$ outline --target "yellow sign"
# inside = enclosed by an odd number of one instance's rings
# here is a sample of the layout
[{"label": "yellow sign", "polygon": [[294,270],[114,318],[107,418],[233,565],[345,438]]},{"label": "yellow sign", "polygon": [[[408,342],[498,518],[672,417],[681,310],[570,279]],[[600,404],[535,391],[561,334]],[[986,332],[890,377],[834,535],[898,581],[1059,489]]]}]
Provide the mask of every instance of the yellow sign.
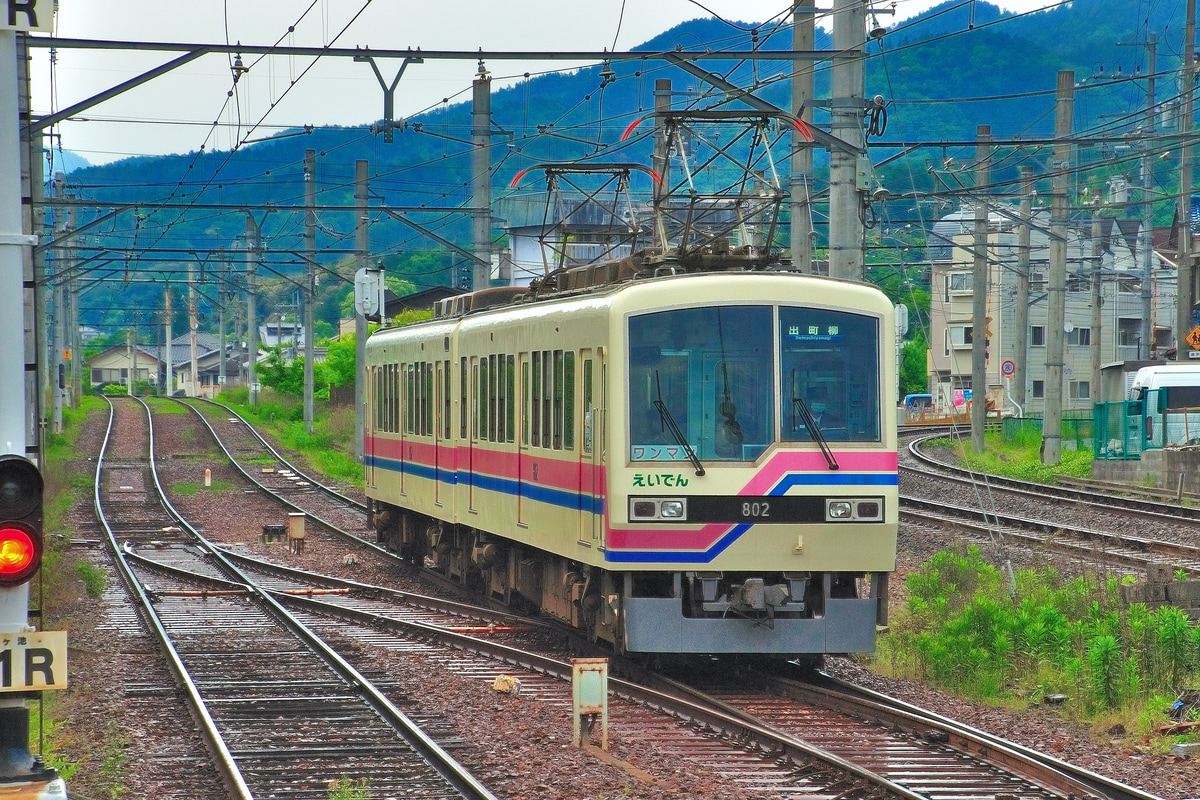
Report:
[{"label": "yellow sign", "polygon": [[1188,343],[1193,350],[1200,350],[1200,325],[1192,329],[1185,337],[1186,342]]}]

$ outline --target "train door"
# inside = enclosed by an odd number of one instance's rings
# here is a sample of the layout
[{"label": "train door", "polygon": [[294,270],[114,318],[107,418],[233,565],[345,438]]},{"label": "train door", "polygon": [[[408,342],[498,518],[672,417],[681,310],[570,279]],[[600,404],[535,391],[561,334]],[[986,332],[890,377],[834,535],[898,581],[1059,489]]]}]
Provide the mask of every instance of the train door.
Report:
[{"label": "train door", "polygon": [[410,455],[407,450],[408,445],[404,414],[411,410],[411,401],[403,396],[403,389],[408,385],[407,372],[411,365],[401,364],[387,364],[385,378],[385,391],[387,395],[387,417],[385,423],[386,430],[396,434],[398,439],[399,473],[399,494],[405,494],[406,478],[409,467]]},{"label": "train door", "polygon": [[527,525],[526,516],[527,512],[525,480],[525,470],[529,460],[531,391],[530,386],[530,361],[528,353],[520,353],[519,357],[520,383],[520,395],[517,401],[521,410],[519,414],[520,422],[520,431],[517,437],[517,485],[516,489],[517,523],[522,526]]},{"label": "train door", "polygon": [[378,398],[376,394],[377,376],[376,366],[366,367],[362,377],[365,383],[364,396],[367,401],[367,407],[372,412],[364,415],[363,448],[364,462],[366,466],[365,473],[365,483],[368,488],[376,488],[375,465],[375,436],[377,432],[376,417],[378,410]]},{"label": "train door", "polygon": [[467,510],[475,510],[474,488],[475,484],[474,458],[478,433],[478,422],[480,418],[479,395],[481,388],[479,370],[479,359],[472,357],[470,368],[471,387],[468,396],[471,409],[467,425],[468,431],[466,439],[467,451],[466,465],[467,489]]},{"label": "train door", "polygon": [[433,479],[434,501],[435,505],[441,505],[441,479],[442,451],[445,445],[443,437],[443,425],[447,423],[448,415],[442,407],[448,398],[448,387],[442,384],[448,374],[448,362],[434,362],[434,395],[432,399],[434,412],[433,427],[432,431],[434,448],[433,459]]},{"label": "train door", "polygon": [[[605,400],[607,396],[607,374],[603,348],[597,348],[592,359],[584,359],[584,405],[589,417],[585,425],[585,442],[591,499],[591,543],[601,549],[605,547],[605,520],[607,508],[607,496],[605,476],[606,439]],[[590,421],[590,431],[586,429]]]}]

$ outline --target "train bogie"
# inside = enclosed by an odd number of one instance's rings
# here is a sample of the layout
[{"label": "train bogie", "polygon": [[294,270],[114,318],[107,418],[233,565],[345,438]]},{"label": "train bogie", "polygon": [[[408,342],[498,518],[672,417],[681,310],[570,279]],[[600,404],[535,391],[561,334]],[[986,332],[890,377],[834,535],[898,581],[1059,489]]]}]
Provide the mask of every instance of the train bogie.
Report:
[{"label": "train bogie", "polygon": [[890,305],[877,290],[862,284],[774,272],[725,272],[638,280],[579,295],[519,303],[375,334],[368,346],[366,476],[381,541],[494,597],[538,609],[622,650],[670,653],[817,653],[870,651],[882,615],[887,573],[894,568],[897,520],[893,326]]}]

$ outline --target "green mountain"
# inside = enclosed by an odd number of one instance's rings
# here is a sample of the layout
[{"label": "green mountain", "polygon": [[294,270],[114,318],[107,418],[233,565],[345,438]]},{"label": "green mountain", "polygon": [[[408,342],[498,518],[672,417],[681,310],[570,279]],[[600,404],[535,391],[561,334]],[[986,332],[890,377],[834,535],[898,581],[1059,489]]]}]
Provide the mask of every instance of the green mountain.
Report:
[{"label": "green mountain", "polygon": [[[1045,138],[1053,133],[1055,83],[1059,70],[1074,70],[1076,78],[1075,130],[1092,134],[1137,117],[1145,106],[1146,81],[1129,77],[1147,72],[1147,48],[1119,45],[1158,35],[1159,99],[1173,99],[1182,43],[1182,5],[1155,4],[1150,15],[1124,0],[1080,0],[1046,11],[1015,17],[986,2],[967,4],[951,0],[914,19],[893,26],[869,48],[865,94],[887,100],[887,129],[869,139],[872,160],[893,196],[939,190],[925,163],[941,164],[948,157],[971,160],[976,126],[987,123],[996,139]],[[395,206],[458,207],[470,201],[470,104],[460,103],[405,121],[390,145],[365,126],[317,128],[306,134],[292,132],[236,151],[136,158],[71,171],[67,190],[102,207],[107,203],[138,203],[139,207],[93,229],[84,244],[122,255],[105,259],[110,277],[88,289],[84,323],[111,327],[129,324],[131,309],[161,306],[162,285],[135,283],[136,276],[181,276],[181,264],[204,262],[210,275],[219,269],[212,254],[219,247],[234,248],[246,230],[246,213],[172,208],[162,204],[301,205],[304,195],[304,150],[318,151],[318,204],[351,207],[355,160],[368,160],[373,201]],[[721,93],[682,70],[648,59],[612,64],[613,80],[605,80],[600,66],[538,77],[492,94],[492,121],[497,134],[492,158],[494,199],[522,195],[507,188],[516,174],[540,162],[585,159],[649,164],[649,121],[620,141],[627,128],[653,110],[655,79],[669,78],[681,104],[706,107],[723,98]],[[374,214],[371,229],[371,251],[417,288],[457,283],[467,262],[399,222]],[[708,19],[683,23],[637,48],[650,53],[680,49],[761,49],[767,52],[790,48],[791,30]],[[265,242],[263,315],[290,304],[296,276],[303,272],[301,214],[257,211]],[[789,104],[788,61],[763,59],[755,64],[700,58],[699,65],[783,108]],[[327,273],[350,274],[347,251],[354,246],[352,213],[321,213],[317,236],[318,259]],[[463,214],[419,214],[412,216],[442,237],[469,247],[469,219]],[[349,287],[343,280],[321,280],[321,317],[333,323]],[[920,222],[914,202],[898,200],[887,211],[890,219]],[[818,65],[816,96],[829,97],[829,64]],[[993,180],[1012,180],[1019,157],[999,162]],[[217,289],[208,287],[200,310],[211,321]],[[537,174],[523,180],[521,189],[539,203]],[[832,48],[830,32],[818,29],[817,49]],[[822,184],[827,155],[817,150],[817,184]],[[1026,150],[1035,163],[1045,163],[1047,147]],[[814,121],[827,128],[828,115],[818,107]],[[1116,161],[1113,172],[1131,167]],[[79,225],[92,217],[82,211]]]}]

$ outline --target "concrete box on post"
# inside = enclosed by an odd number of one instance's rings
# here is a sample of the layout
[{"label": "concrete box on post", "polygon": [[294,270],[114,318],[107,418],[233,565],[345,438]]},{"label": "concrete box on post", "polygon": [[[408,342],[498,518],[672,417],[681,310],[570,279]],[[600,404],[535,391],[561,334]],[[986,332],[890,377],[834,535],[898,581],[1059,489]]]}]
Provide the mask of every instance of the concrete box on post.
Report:
[{"label": "concrete box on post", "polygon": [[305,537],[305,524],[306,514],[303,512],[289,512],[288,527],[288,534],[289,548],[292,553],[299,554],[303,552]]},{"label": "concrete box on post", "polygon": [[583,717],[588,717],[587,732],[590,732],[597,718],[601,720],[602,732],[601,747],[606,751],[608,746],[607,729],[607,680],[608,658],[572,658],[573,732],[573,744],[577,747],[583,747],[587,735],[583,729]]}]

